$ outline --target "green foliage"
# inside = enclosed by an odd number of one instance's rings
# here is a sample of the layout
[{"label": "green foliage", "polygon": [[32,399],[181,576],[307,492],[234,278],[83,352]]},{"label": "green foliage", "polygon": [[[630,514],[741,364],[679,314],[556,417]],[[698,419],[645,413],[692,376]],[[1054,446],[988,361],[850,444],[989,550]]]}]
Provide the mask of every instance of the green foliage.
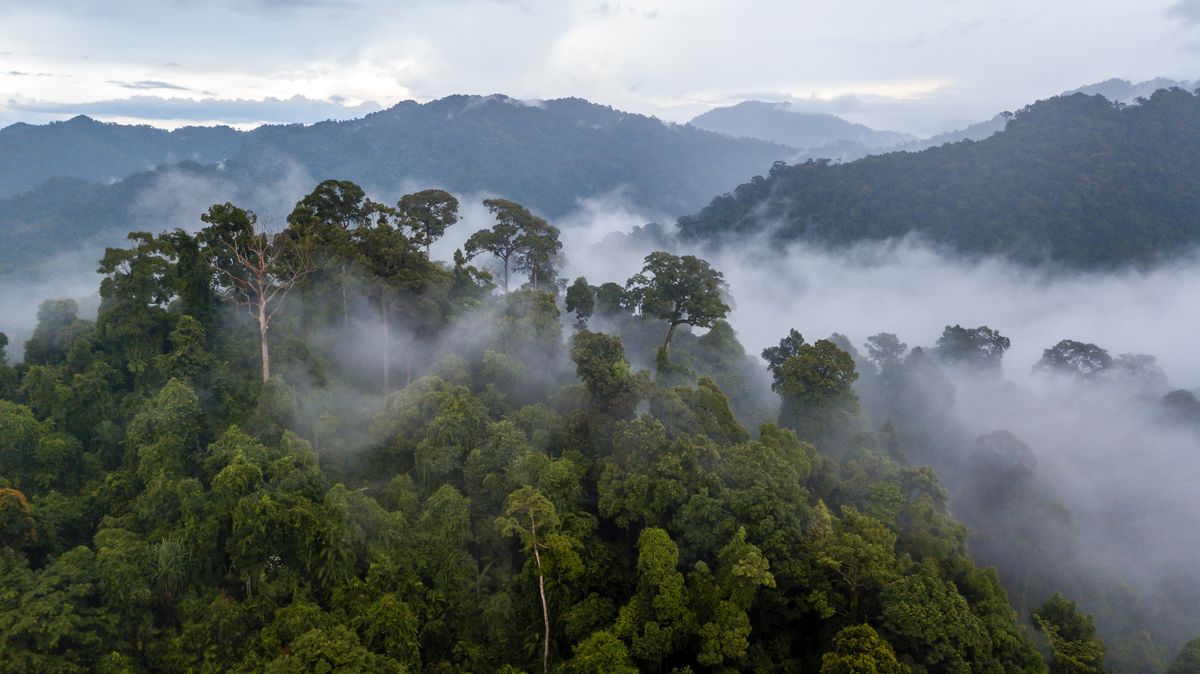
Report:
[{"label": "green foliage", "polygon": [[869,625],[863,624],[844,628],[833,638],[833,649],[822,655],[820,673],[825,674],[903,674],[909,670],[897,661],[893,648]]},{"label": "green foliage", "polygon": [[[724,316],[721,276],[700,259],[652,254],[642,284],[574,287],[570,309],[610,334],[579,327],[567,343],[555,293],[523,288],[501,295],[458,254],[452,267],[420,250],[454,217],[446,193],[421,193],[393,208],[373,202],[353,183],[331,179],[303,198],[274,242],[286,257],[311,254],[315,267],[276,308],[275,374],[264,383],[259,372],[260,327],[227,303],[216,269],[245,266],[214,241],[249,236],[252,214],[229,203],[210,208],[201,233],[140,234],[106,256],[100,318],[43,332],[53,356],[12,369],[14,400],[0,401],[0,671],[617,671],[903,671],[898,661],[923,671],[1037,671],[1039,664],[994,573],[978,570],[966,555],[966,531],[946,513],[946,496],[930,470],[908,467],[875,450],[856,409],[854,359],[830,340],[807,344],[795,332],[770,356],[789,431],[764,407],[771,375],[746,353]],[[999,435],[985,439],[964,461],[974,470],[1009,470],[1014,488],[996,502],[1021,501],[1030,487],[1018,444]],[[902,393],[910,375],[936,381],[937,363],[880,336],[871,355],[893,377],[883,389]],[[670,362],[654,382],[644,370],[661,344],[661,321],[677,321]],[[548,232],[527,210],[506,201],[495,212],[541,236]],[[1131,640],[1129,662],[1151,651]],[[904,443],[905,424],[897,423],[892,442]],[[547,282],[553,265],[535,271]]]},{"label": "green foliage", "polygon": [[1105,671],[1105,644],[1097,637],[1094,622],[1091,616],[1079,612],[1075,604],[1056,592],[1046,603],[1031,613],[1035,628],[1045,637],[1050,649],[1050,674],[1101,672]]},{"label": "green foliage", "polygon": [[1171,664],[1167,670],[1167,674],[1194,674],[1200,671],[1200,639],[1193,639],[1185,644],[1180,653]]},{"label": "green foliage", "polygon": [[647,254],[642,272],[630,278],[626,285],[627,301],[641,313],[667,322],[668,330],[663,349],[668,350],[676,327],[684,324],[699,327],[710,327],[728,314],[730,307],[724,303],[722,292],[725,287],[723,275],[710,267],[708,262],[691,255],[677,256],[660,251]]}]

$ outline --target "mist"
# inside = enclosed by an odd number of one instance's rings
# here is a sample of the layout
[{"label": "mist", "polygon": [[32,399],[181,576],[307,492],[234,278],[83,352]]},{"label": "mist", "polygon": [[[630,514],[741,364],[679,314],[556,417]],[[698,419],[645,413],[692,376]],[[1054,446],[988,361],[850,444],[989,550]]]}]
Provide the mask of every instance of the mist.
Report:
[{"label": "mist", "polygon": [[[927,428],[929,446],[908,452],[914,465],[932,464],[950,494],[950,510],[973,528],[987,514],[969,505],[969,457],[976,437],[1008,430],[1033,453],[1038,497],[1063,505],[1070,521],[1057,535],[1068,535],[1072,558],[1061,563],[1086,577],[1114,579],[1133,590],[1158,615],[1178,584],[1200,585],[1193,560],[1200,556],[1200,437],[1194,429],[1164,420],[1159,400],[1166,389],[1149,391],[1115,382],[1084,384],[1052,379],[1032,372],[1043,351],[1064,339],[1095,343],[1113,354],[1153,354],[1172,388],[1194,388],[1200,381],[1200,355],[1193,345],[1193,299],[1200,290],[1200,269],[1194,254],[1152,269],[1085,273],[1016,265],[997,258],[966,259],[912,238],[833,250],[801,243],[781,248],[764,239],[743,241],[736,249],[709,250],[681,244],[671,236],[665,215],[637,211],[616,192],[581,200],[575,212],[552,223],[561,228],[564,251],[563,281],[584,275],[592,285],[623,281],[641,269],[643,255],[658,248],[701,255],[726,276],[732,309],[728,319],[748,353],[756,355],[795,327],[811,342],[839,332],[861,351],[867,337],[884,331],[896,334],[911,347],[931,347],[947,325],[990,326],[1012,340],[999,377],[947,370],[955,388],[946,428]],[[365,420],[385,399],[376,381],[381,334],[374,307],[361,297],[352,312],[353,321],[341,330],[309,337],[326,358],[363,386],[327,388],[297,367],[286,372],[305,418],[336,417]],[[135,202],[141,226],[157,231],[178,226],[194,231],[206,206],[229,199],[253,208],[276,225],[315,181],[294,167],[280,173],[276,182],[246,195],[222,181],[169,173]],[[44,267],[56,271],[24,284],[9,284],[0,295],[0,328],[11,337],[10,358],[20,359],[22,342],[32,330],[37,306],[45,298],[70,297],[80,301],[84,318],[95,314],[98,251],[92,246],[64,253]],[[417,363],[411,376],[397,375],[394,390],[458,353],[481,353],[492,338],[495,315],[464,318],[454,343],[423,343],[399,333],[392,336],[390,352],[397,373]],[[460,195],[460,222],[432,247],[433,258],[447,261],[473,232],[494,222],[481,201],[490,194]],[[347,455],[371,442],[364,427],[325,430],[331,439],[312,438],[317,446]],[[1200,616],[1193,607],[1166,622],[1161,639],[1170,645],[1200,629]],[[506,374],[522,386],[551,387],[569,367],[565,352],[549,373]],[[978,561],[1005,566],[1010,560],[979,536]],[[414,179],[386,193],[385,201],[430,185]],[[866,420],[877,428],[884,421],[864,398]],[[762,382],[762,400],[778,402]],[[490,260],[479,258],[474,263],[497,272]],[[872,365],[860,356],[857,366],[864,374]]]},{"label": "mist", "polygon": [[[1016,265],[997,258],[967,259],[912,238],[832,250],[804,243],[777,248],[764,240],[744,241],[734,250],[671,245],[709,260],[728,280],[732,310],[728,318],[748,352],[756,355],[795,327],[811,342],[840,332],[855,346],[862,390],[875,368],[862,354],[866,338],[881,332],[895,333],[910,347],[933,347],[946,325],[990,326],[1012,340],[999,376],[945,368],[955,394],[948,416],[921,429],[923,446],[911,447],[906,456],[915,465],[932,465],[950,494],[950,511],[973,528],[1010,516],[1001,504],[976,504],[979,479],[995,481],[1003,478],[971,473],[976,437],[1006,430],[1032,451],[1034,498],[1066,508],[1065,522],[1034,522],[1028,534],[1056,541],[1055,559],[1030,560],[1011,547],[1011,534],[992,543],[981,535],[972,549],[982,563],[999,565],[1005,584],[1014,580],[1017,567],[1053,563],[1061,569],[1047,576],[1098,616],[1102,630],[1111,634],[1129,628],[1115,612],[1152,614],[1156,639],[1173,647],[1200,629],[1200,613],[1178,590],[1200,586],[1200,492],[1200,436],[1195,427],[1166,420],[1160,398],[1170,389],[1194,389],[1200,381],[1200,352],[1194,347],[1194,298],[1200,294],[1200,268],[1194,253],[1153,269],[1112,272],[1076,272]],[[584,275],[592,285],[623,280],[640,269],[642,256],[657,246],[650,236],[619,234],[649,220],[615,200],[598,200],[581,207],[573,229],[563,233],[569,260],[564,276]],[[1151,354],[1167,379],[1146,383],[1105,380],[1078,382],[1033,372],[1044,351],[1064,339],[1097,344],[1112,354]],[[1112,583],[1136,593],[1136,599],[1113,597],[1096,600],[1100,583]],[[864,398],[864,412],[875,429],[887,419]],[[1045,597],[1023,596],[1011,586],[1015,602],[1041,602]],[[936,405],[932,395],[916,404]]]}]

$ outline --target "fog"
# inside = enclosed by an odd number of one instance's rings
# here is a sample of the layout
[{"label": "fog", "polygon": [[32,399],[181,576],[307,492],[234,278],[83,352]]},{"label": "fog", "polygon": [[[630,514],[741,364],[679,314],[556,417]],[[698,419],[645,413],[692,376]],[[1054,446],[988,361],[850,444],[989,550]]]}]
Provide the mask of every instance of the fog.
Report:
[{"label": "fog", "polygon": [[[1124,630],[1135,611],[1160,642],[1174,645],[1200,631],[1200,612],[1177,589],[1200,587],[1200,490],[1200,437],[1195,428],[1166,421],[1160,403],[1168,382],[1073,382],[1032,372],[1043,351],[1064,339],[1097,344],[1116,356],[1127,353],[1153,354],[1172,388],[1195,388],[1200,381],[1200,352],[1194,346],[1195,298],[1200,295],[1200,267],[1194,254],[1151,270],[1110,273],[1034,269],[997,259],[965,259],[911,238],[834,251],[803,243],[775,249],[765,240],[748,240],[736,249],[704,250],[675,245],[677,252],[695,252],[726,275],[733,308],[729,319],[750,354],[776,342],[794,327],[811,342],[836,332],[846,335],[861,353],[867,337],[882,332],[895,333],[911,347],[933,347],[946,325],[990,326],[1012,340],[999,377],[947,369],[956,395],[943,427],[923,427],[927,445],[908,450],[913,463],[933,465],[951,495],[951,510],[972,525],[998,521],[1010,528],[995,545],[980,536],[974,549],[981,562],[999,564],[1005,581],[1014,581],[1013,568],[1036,565],[1048,581],[1097,614],[1103,629]],[[566,276],[585,275],[591,284],[623,280],[640,268],[640,257],[656,245],[644,236],[612,235],[648,221],[612,198],[583,204],[564,240],[569,257]],[[971,504],[969,491],[1002,477],[972,474],[971,453],[979,435],[1008,430],[1036,456],[1031,499],[1065,505],[1070,517],[1060,526],[1033,505]],[[1030,560],[1011,539],[1016,535],[1055,541],[1042,560]],[[1098,600],[1100,582],[1136,591],[1141,604],[1114,595]],[[1006,519],[1033,518],[1021,531]],[[1004,510],[1028,505],[1031,515]],[[860,357],[860,372],[874,367]],[[916,405],[937,405],[933,395]],[[1045,596],[1023,598],[1039,604]]]},{"label": "fog", "polygon": [[[729,319],[749,353],[756,354],[795,327],[811,342],[841,332],[861,351],[867,336],[892,332],[911,347],[932,347],[946,325],[990,326],[1013,340],[998,378],[948,370],[956,393],[944,427],[927,427],[928,445],[908,451],[913,463],[933,465],[951,495],[950,509],[974,527],[1009,515],[970,503],[971,453],[976,437],[1004,429],[1028,446],[1036,460],[1033,477],[1037,499],[1060,503],[1071,513],[1067,525],[1028,534],[1073,539],[1055,543],[1073,554],[1045,561],[1062,567],[1056,578],[1081,585],[1062,589],[1086,594],[1089,579],[1111,578],[1137,592],[1156,617],[1156,639],[1171,645],[1200,631],[1200,616],[1193,605],[1180,609],[1171,587],[1200,587],[1200,491],[1200,438],[1195,429],[1164,420],[1158,400],[1167,389],[1149,390],[1117,382],[1071,383],[1031,372],[1044,350],[1065,339],[1097,343],[1112,354],[1139,353],[1155,355],[1172,388],[1195,388],[1200,381],[1200,354],[1194,345],[1194,298],[1200,295],[1200,266],[1192,255],[1151,270],[1108,273],[1034,269],[995,259],[964,259],[912,238],[833,251],[802,243],[779,248],[762,239],[747,240],[736,249],[694,250],[663,237],[661,228],[643,226],[666,218],[636,211],[614,193],[581,201],[575,213],[554,223],[562,229],[565,258],[562,279],[584,275],[593,286],[610,281],[621,283],[640,269],[643,255],[656,247],[700,254],[726,275],[732,308]],[[84,315],[95,314],[98,250],[90,248],[59,256],[45,267],[62,271],[22,285],[6,282],[0,297],[0,329],[11,335],[10,358],[18,358],[40,300],[64,296],[80,300]],[[218,181],[167,175],[157,191],[140,196],[136,209],[147,220],[194,229],[205,206],[238,191]],[[382,345],[370,304],[362,304],[344,333],[319,336],[316,345],[332,354],[336,366],[371,378]],[[374,394],[310,386],[301,373],[289,373],[291,381],[312,392],[300,401],[307,417],[372,408],[382,401]],[[292,204],[316,182],[290,169],[275,183],[243,197],[270,221],[280,223]],[[471,233],[493,221],[481,202],[488,194],[461,195],[461,220],[432,248],[435,259],[448,260]],[[396,332],[391,349],[397,373],[414,354],[427,366],[462,346],[448,343],[415,345]],[[975,550],[984,563],[999,563],[1004,574],[1013,560],[980,533]],[[476,352],[495,316],[478,316],[456,334],[470,336]],[[351,449],[369,441],[363,427],[333,443]],[[1085,610],[1107,610],[1084,597],[1080,600]],[[414,180],[402,192],[431,186]],[[861,372],[873,367],[860,358]]]}]

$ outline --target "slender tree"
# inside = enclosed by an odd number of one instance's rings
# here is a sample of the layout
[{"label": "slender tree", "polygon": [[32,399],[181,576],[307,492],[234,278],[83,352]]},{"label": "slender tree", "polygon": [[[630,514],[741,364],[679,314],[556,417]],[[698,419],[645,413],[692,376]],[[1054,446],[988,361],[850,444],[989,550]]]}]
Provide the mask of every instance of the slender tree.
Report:
[{"label": "slender tree", "polygon": [[245,308],[257,323],[260,343],[262,380],[265,384],[270,378],[269,327],[285,299],[299,280],[314,270],[307,239],[289,241],[259,226],[254,213],[227,204],[212,207],[203,220],[218,225],[234,222],[242,224],[236,234],[223,227],[214,229],[208,243],[216,254],[209,261],[226,284],[226,297]]},{"label": "slender tree", "polygon": [[[507,537],[516,536],[520,539],[527,551],[532,552],[535,561],[544,626],[543,645],[543,673],[549,672],[550,619],[541,554],[545,537],[559,526],[559,519],[554,506],[547,497],[533,487],[526,485],[511,493],[508,497],[504,515],[496,520],[496,524],[501,534]],[[539,527],[541,527],[541,538],[539,538]]]}]

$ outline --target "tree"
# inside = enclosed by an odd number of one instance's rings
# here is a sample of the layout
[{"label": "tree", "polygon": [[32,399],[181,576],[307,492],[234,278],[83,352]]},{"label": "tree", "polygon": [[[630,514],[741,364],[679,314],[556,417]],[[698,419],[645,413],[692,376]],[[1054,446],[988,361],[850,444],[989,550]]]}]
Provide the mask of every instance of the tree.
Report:
[{"label": "tree", "polygon": [[785,361],[779,371],[776,387],[783,399],[780,415],[780,423],[796,430],[801,439],[814,440],[837,428],[847,428],[849,420],[858,413],[858,401],[852,385],[858,376],[853,359],[829,340],[819,340],[813,344],[800,346],[796,355]]},{"label": "tree", "polygon": [[425,247],[426,258],[430,257],[430,245],[443,236],[448,227],[458,222],[459,202],[452,194],[440,189],[428,189],[400,197],[396,207],[401,223],[413,231],[416,241]]},{"label": "tree", "polygon": [[548,284],[554,283],[560,261],[562,244],[559,238],[559,230],[539,218],[535,218],[532,225],[520,236],[521,248],[516,260],[518,270],[529,272],[532,289],[536,291],[539,287],[539,282],[543,281]]},{"label": "tree", "polygon": [[581,330],[586,328],[588,318],[593,314],[596,302],[595,293],[584,277],[578,277],[567,290],[565,300],[567,312],[574,312],[576,316],[576,327]]},{"label": "tree", "polygon": [[767,365],[773,377],[772,389],[779,392],[780,378],[784,363],[790,359],[799,355],[801,347],[806,344],[804,337],[794,329],[790,329],[788,335],[781,339],[777,346],[764,348],[761,354]]},{"label": "tree", "polygon": [[[545,587],[545,576],[543,570],[541,551],[545,546],[545,538],[556,530],[560,523],[555,507],[543,494],[533,487],[526,485],[511,493],[508,498],[504,515],[496,520],[496,525],[501,534],[506,537],[518,536],[527,552],[532,552],[535,561],[544,627],[543,644],[543,673],[549,673],[550,616]],[[542,537],[540,540],[538,531],[539,523],[542,529]]]},{"label": "tree", "polygon": [[711,268],[708,262],[690,255],[680,257],[660,251],[647,255],[642,272],[630,278],[625,286],[642,314],[667,321],[669,326],[663,346],[664,353],[668,351],[675,328],[684,324],[700,327],[710,327],[718,320],[725,318],[731,308],[723,300],[723,291],[726,285],[721,273]]},{"label": "tree", "polygon": [[999,371],[1003,355],[1011,345],[1010,340],[991,328],[985,326],[969,329],[956,325],[946,326],[936,345],[935,354],[945,362],[961,366],[968,366],[987,371]]},{"label": "tree", "polygon": [[219,226],[234,224],[239,231],[235,234],[218,233],[216,229],[209,243],[219,254],[210,262],[226,284],[228,298],[245,308],[257,323],[260,343],[262,380],[264,384],[270,379],[270,362],[268,332],[271,322],[281,308],[283,302],[299,280],[314,270],[307,240],[302,240],[287,246],[285,239],[258,227],[255,213],[227,205],[212,207],[202,218],[205,222]]},{"label": "tree", "polygon": [[868,338],[866,346],[868,356],[876,366],[885,371],[890,367],[896,366],[904,356],[907,351],[907,345],[899,340],[895,334],[889,333],[880,333]]},{"label": "tree", "polygon": [[[483,203],[498,221],[491,229],[479,230],[469,238],[464,247],[465,256],[470,259],[482,252],[490,253],[501,260],[503,265],[503,289],[506,294],[509,288],[509,269],[513,262],[520,264],[522,260],[540,267],[544,262],[540,256],[548,253],[549,243],[540,242],[546,246],[530,258],[530,235],[543,236],[536,233],[552,229],[545,221],[529,212],[524,206],[505,199],[487,199]],[[557,229],[554,229],[554,238],[557,242]]]},{"label": "tree", "polygon": [[879,637],[878,633],[869,625],[861,624],[843,628],[833,639],[832,650],[828,651],[822,656],[820,674],[903,674],[909,670],[898,662],[894,651],[888,642]]},{"label": "tree", "polygon": [[688,627],[693,617],[688,605],[688,599],[683,576],[678,570],[679,556],[678,548],[664,529],[649,526],[638,537],[637,592],[620,611],[616,624],[618,634],[629,641],[634,655],[656,667],[662,663],[687,636]]},{"label": "tree", "polygon": [[1040,607],[1030,612],[1035,628],[1046,638],[1051,648],[1050,674],[1098,674],[1104,672],[1105,645],[1097,636],[1093,617],[1080,612],[1074,603],[1056,593]]},{"label": "tree", "polygon": [[435,266],[415,248],[414,242],[382,217],[374,226],[362,226],[353,232],[357,268],[362,272],[369,294],[379,307],[382,332],[381,366],[384,394],[390,392],[390,378],[391,332],[393,312],[416,300],[434,274]]},{"label": "tree", "polygon": [[1050,374],[1059,374],[1080,379],[1090,379],[1098,376],[1113,366],[1113,360],[1105,349],[1093,344],[1066,339],[1061,341],[1051,348],[1044,350],[1041,360],[1034,366],[1034,371]]},{"label": "tree", "polygon": [[641,383],[633,373],[626,358],[620,338],[602,333],[594,333],[585,329],[576,333],[572,340],[571,356],[576,365],[576,371],[587,390],[593,406],[618,418],[628,418],[632,415],[641,396]]},{"label": "tree", "polygon": [[1200,638],[1196,638],[1186,643],[1179,654],[1167,670],[1167,674],[1200,674]]},{"label": "tree", "polygon": [[630,660],[625,644],[608,630],[600,630],[593,633],[574,648],[574,657],[564,665],[564,670],[569,674],[637,674],[638,670]]},{"label": "tree", "polygon": [[73,299],[45,300],[40,306],[37,313],[37,324],[31,337],[25,344],[25,362],[34,365],[60,364],[65,360],[68,347],[73,336],[71,328],[78,322],[78,305]]}]

